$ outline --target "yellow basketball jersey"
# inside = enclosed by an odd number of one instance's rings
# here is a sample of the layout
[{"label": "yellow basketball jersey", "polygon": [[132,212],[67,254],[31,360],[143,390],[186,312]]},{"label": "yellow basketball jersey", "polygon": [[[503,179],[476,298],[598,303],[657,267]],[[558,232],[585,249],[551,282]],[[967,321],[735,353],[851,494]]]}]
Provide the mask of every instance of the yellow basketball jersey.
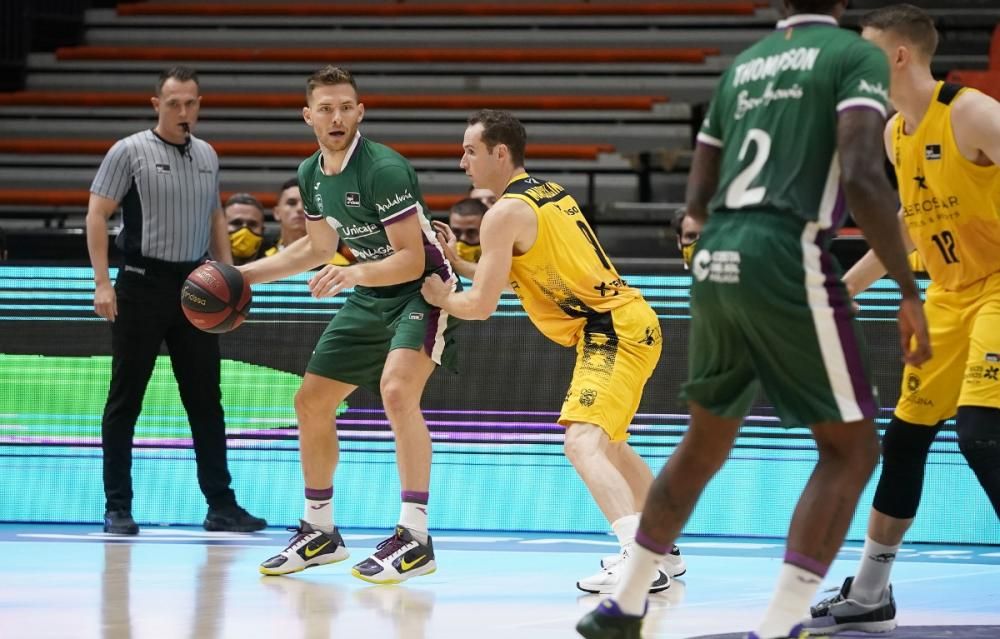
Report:
[{"label": "yellow basketball jersey", "polygon": [[513,257],[510,276],[511,286],[531,320],[545,336],[564,346],[576,345],[586,321],[641,297],[639,291],[627,285],[607,257],[574,198],[559,184],[549,181],[543,182],[523,173],[514,177],[501,197],[518,199],[532,207],[537,217],[538,231],[534,245],[523,255]]},{"label": "yellow basketball jersey", "polygon": [[901,113],[896,119],[893,134],[893,151],[903,218],[931,280],[947,290],[959,290],[1000,270],[1000,166],[978,166],[961,155],[955,141],[951,121],[951,104],[960,92],[972,90],[941,82],[937,86],[927,112],[912,134],[905,134],[905,123]]}]

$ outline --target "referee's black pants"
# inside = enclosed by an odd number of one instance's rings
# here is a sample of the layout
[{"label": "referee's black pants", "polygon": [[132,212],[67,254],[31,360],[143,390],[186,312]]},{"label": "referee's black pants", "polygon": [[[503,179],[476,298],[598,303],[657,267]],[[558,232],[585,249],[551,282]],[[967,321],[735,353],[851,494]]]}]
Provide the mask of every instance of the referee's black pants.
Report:
[{"label": "referee's black pants", "polygon": [[130,510],[133,496],[131,472],[134,429],[141,410],[143,398],[162,343],[166,343],[182,402],[188,416],[196,458],[199,485],[211,509],[236,504],[227,463],[224,415],[221,401],[220,374],[221,358],[217,336],[198,330],[187,321],[180,307],[180,290],[184,280],[195,264],[177,264],[143,261],[140,266],[127,266],[120,269],[115,285],[118,315],[112,326],[112,371],[109,393],[102,420],[103,474],[107,510]]}]

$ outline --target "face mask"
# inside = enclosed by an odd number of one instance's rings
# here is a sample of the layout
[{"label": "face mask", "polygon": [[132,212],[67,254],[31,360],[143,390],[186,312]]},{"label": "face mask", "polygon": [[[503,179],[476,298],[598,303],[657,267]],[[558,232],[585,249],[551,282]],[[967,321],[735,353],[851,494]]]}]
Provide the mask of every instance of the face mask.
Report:
[{"label": "face mask", "polygon": [[469,244],[461,241],[457,241],[456,245],[458,256],[462,259],[468,262],[478,262],[481,257],[482,251],[480,244]]},{"label": "face mask", "polygon": [[231,249],[233,257],[243,259],[253,257],[256,255],[263,241],[263,236],[254,232],[249,228],[244,226],[229,235],[231,243]]},{"label": "face mask", "polygon": [[687,244],[679,244],[684,265],[685,270],[689,270],[696,251],[697,243],[697,239]]}]

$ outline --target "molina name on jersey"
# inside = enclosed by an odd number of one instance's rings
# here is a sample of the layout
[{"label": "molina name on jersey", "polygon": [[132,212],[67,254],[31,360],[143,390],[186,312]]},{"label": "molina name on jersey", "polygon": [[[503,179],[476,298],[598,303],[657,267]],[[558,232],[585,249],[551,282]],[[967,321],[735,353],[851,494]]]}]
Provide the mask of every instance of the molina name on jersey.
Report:
[{"label": "molina name on jersey", "polygon": [[510,276],[511,287],[520,300],[530,319],[543,334],[560,345],[569,346],[576,344],[587,321],[641,297],[640,293],[625,282],[607,257],[574,198],[559,184],[534,178],[524,172],[513,177],[501,197],[517,199],[529,205],[535,211],[538,227],[535,243],[525,254],[513,256]]}]

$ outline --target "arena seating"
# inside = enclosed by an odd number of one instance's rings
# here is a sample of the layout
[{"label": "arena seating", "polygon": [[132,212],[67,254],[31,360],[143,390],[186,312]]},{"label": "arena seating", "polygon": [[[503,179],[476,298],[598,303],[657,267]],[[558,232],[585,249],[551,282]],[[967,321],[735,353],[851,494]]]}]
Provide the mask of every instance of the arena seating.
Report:
[{"label": "arena seating", "polygon": [[775,16],[755,2],[566,2],[290,3],[131,3],[87,13],[82,44],[31,55],[26,89],[0,95],[0,220],[33,219],[70,227],[81,226],[89,182],[100,158],[114,140],[153,123],[149,100],[156,72],[168,63],[187,62],[199,69],[205,98],[197,134],[213,143],[221,157],[223,190],[256,192],[267,205],[273,191],[314,148],[310,130],[301,121],[304,77],[327,61],[348,66],[357,74],[368,113],[363,132],[400,150],[416,164],[429,205],[441,212],[465,192],[469,182],[457,166],[465,117],[479,107],[513,109],[529,126],[529,168],[564,182],[591,211],[599,201],[680,200],[684,186],[683,161],[702,113],[691,105],[705,102],[728,57],[767,31]]},{"label": "arena seating", "polygon": [[989,57],[989,67],[985,70],[978,70],[956,69],[949,72],[948,77],[949,81],[973,87],[1000,100],[1000,23],[994,28],[990,44]]},{"label": "arena seating", "polygon": [[[469,188],[467,178],[457,167],[465,118],[475,108],[494,107],[514,110],[529,128],[529,169],[563,182],[587,208],[612,254],[674,254],[666,216],[630,215],[617,202],[682,202],[692,138],[718,77],[736,53],[768,32],[777,17],[768,2],[676,0],[671,2],[554,0],[539,2],[244,2],[230,1],[204,3],[159,1],[123,3],[116,8],[88,10],[81,43],[29,55],[26,88],[0,95],[0,225],[81,227],[87,188],[100,158],[113,141],[154,123],[149,101],[156,72],[170,63],[189,63],[200,71],[204,101],[197,134],[214,144],[220,155],[223,191],[258,193],[264,201],[314,148],[310,129],[301,122],[304,77],[325,63],[343,64],[356,73],[367,109],[364,134],[397,148],[414,162],[430,206],[440,212]],[[988,30],[1000,12],[985,0],[941,1],[934,13],[944,33],[936,73],[960,67],[978,72],[961,80],[988,90],[1000,84],[987,68]],[[877,2],[858,0],[847,15],[848,24]],[[1000,55],[993,33],[993,67]]]}]

